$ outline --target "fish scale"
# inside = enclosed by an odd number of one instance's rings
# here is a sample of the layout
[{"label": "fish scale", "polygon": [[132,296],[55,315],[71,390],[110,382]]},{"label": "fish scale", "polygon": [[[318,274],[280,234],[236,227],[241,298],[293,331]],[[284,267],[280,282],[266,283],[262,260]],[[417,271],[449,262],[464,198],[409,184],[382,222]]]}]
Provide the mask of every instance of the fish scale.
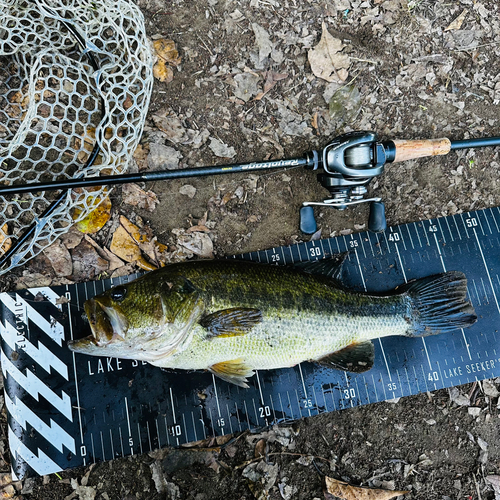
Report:
[{"label": "fish scale", "polygon": [[212,436],[232,433],[319,414],[500,376],[500,356],[498,330],[500,318],[500,208],[489,209],[390,227],[380,234],[364,232],[244,254],[233,258],[273,264],[292,264],[350,251],[342,277],[343,281],[351,290],[385,292],[416,278],[452,270],[461,270],[468,276],[468,295],[480,320],[470,328],[424,338],[387,337],[375,341],[375,363],[370,371],[356,375],[307,363],[279,370],[258,371],[249,381],[250,389],[242,389],[203,372],[165,371],[140,362],[75,355],[67,349],[66,340],[85,336],[88,328],[81,320],[81,308],[85,300],[133,277],[4,293],[0,295],[0,317],[2,368],[4,374],[12,468],[18,478],[48,473],[168,446],[178,446]]}]

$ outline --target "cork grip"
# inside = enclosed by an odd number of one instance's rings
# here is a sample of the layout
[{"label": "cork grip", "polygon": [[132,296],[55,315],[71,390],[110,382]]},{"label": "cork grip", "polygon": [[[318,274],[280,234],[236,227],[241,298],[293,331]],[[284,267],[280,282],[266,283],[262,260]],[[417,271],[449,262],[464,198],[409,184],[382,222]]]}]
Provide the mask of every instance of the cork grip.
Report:
[{"label": "cork grip", "polygon": [[412,159],[438,155],[445,155],[450,152],[451,146],[451,141],[447,138],[439,138],[441,139],[419,140],[394,140],[393,142],[396,150],[394,162],[400,162]]}]

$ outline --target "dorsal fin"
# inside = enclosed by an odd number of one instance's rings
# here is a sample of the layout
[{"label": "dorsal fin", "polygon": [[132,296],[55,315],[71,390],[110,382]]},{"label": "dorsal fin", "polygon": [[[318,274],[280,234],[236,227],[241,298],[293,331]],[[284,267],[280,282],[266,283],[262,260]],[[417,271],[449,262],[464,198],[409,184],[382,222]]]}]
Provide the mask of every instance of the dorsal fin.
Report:
[{"label": "dorsal fin", "polygon": [[310,274],[326,276],[340,283],[342,282],[341,276],[344,263],[348,257],[349,252],[342,253],[333,255],[324,259],[310,262],[302,262],[294,264],[293,267],[294,267]]},{"label": "dorsal fin", "polygon": [[313,361],[322,365],[346,371],[358,373],[366,371],[372,368],[374,360],[374,345],[370,340],[358,343],[354,343],[340,350]]}]

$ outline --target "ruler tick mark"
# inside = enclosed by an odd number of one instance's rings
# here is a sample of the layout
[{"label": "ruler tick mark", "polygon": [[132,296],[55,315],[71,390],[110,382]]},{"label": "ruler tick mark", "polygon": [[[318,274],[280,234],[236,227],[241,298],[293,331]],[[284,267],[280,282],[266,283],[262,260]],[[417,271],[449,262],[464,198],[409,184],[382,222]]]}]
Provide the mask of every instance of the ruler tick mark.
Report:
[{"label": "ruler tick mark", "polygon": [[489,271],[483,252],[478,236],[475,230],[475,228],[473,228],[473,232],[477,242],[478,248],[480,252],[481,256],[490,284],[497,309],[500,314],[500,308],[497,297],[495,292],[494,287]]}]

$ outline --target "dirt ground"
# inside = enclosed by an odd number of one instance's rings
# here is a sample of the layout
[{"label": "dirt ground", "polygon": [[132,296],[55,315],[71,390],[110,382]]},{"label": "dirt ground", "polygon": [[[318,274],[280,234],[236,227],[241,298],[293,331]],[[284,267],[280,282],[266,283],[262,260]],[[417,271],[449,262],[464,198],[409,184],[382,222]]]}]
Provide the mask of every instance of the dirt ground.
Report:
[{"label": "dirt ground", "polygon": [[[314,0],[172,0],[139,0],[150,38],[166,37],[176,42],[181,60],[170,83],[155,82],[146,128],[141,144],[148,155],[139,168],[160,169],[167,156],[176,168],[298,157],[311,150],[323,148],[333,137],[349,130],[375,130],[381,139],[462,138],[500,135],[498,108],[500,100],[500,33],[499,8],[496,0],[452,0],[443,3],[424,0],[340,0],[321,2]],[[458,388],[470,405],[457,405],[446,390],[312,417],[253,435],[244,435],[212,450],[172,450],[110,462],[17,484],[20,497],[30,500],[234,499],[324,499],[324,474],[356,484],[408,491],[405,500],[494,500],[495,493],[486,476],[500,474],[500,416],[497,397],[488,396],[480,383]],[[315,172],[292,168],[286,172],[243,174],[161,182],[148,186],[160,200],[154,212],[125,204],[121,187],[112,191],[113,221],[121,214],[135,222],[139,216],[161,243],[175,249],[180,234],[201,221],[208,227],[214,256],[225,256],[309,239],[299,231],[299,211],[303,201],[322,201],[329,193],[317,182]],[[500,205],[499,148],[484,148],[386,166],[385,173],[370,184],[369,195],[383,197],[389,226]],[[330,82],[313,75],[307,54],[320,40],[323,22],[332,35],[343,41],[350,63],[345,83]],[[366,204],[344,210],[315,209],[322,237],[366,229],[368,213]],[[351,94],[331,116],[328,106],[336,91],[347,84],[354,85],[359,93],[359,103]],[[22,271],[42,273],[57,281],[43,256],[29,263]],[[108,244],[115,225],[111,221],[97,237],[102,245]],[[92,279],[90,270],[84,270],[81,279]],[[272,87],[262,96],[266,80]],[[463,24],[451,23],[463,14]]]}]

